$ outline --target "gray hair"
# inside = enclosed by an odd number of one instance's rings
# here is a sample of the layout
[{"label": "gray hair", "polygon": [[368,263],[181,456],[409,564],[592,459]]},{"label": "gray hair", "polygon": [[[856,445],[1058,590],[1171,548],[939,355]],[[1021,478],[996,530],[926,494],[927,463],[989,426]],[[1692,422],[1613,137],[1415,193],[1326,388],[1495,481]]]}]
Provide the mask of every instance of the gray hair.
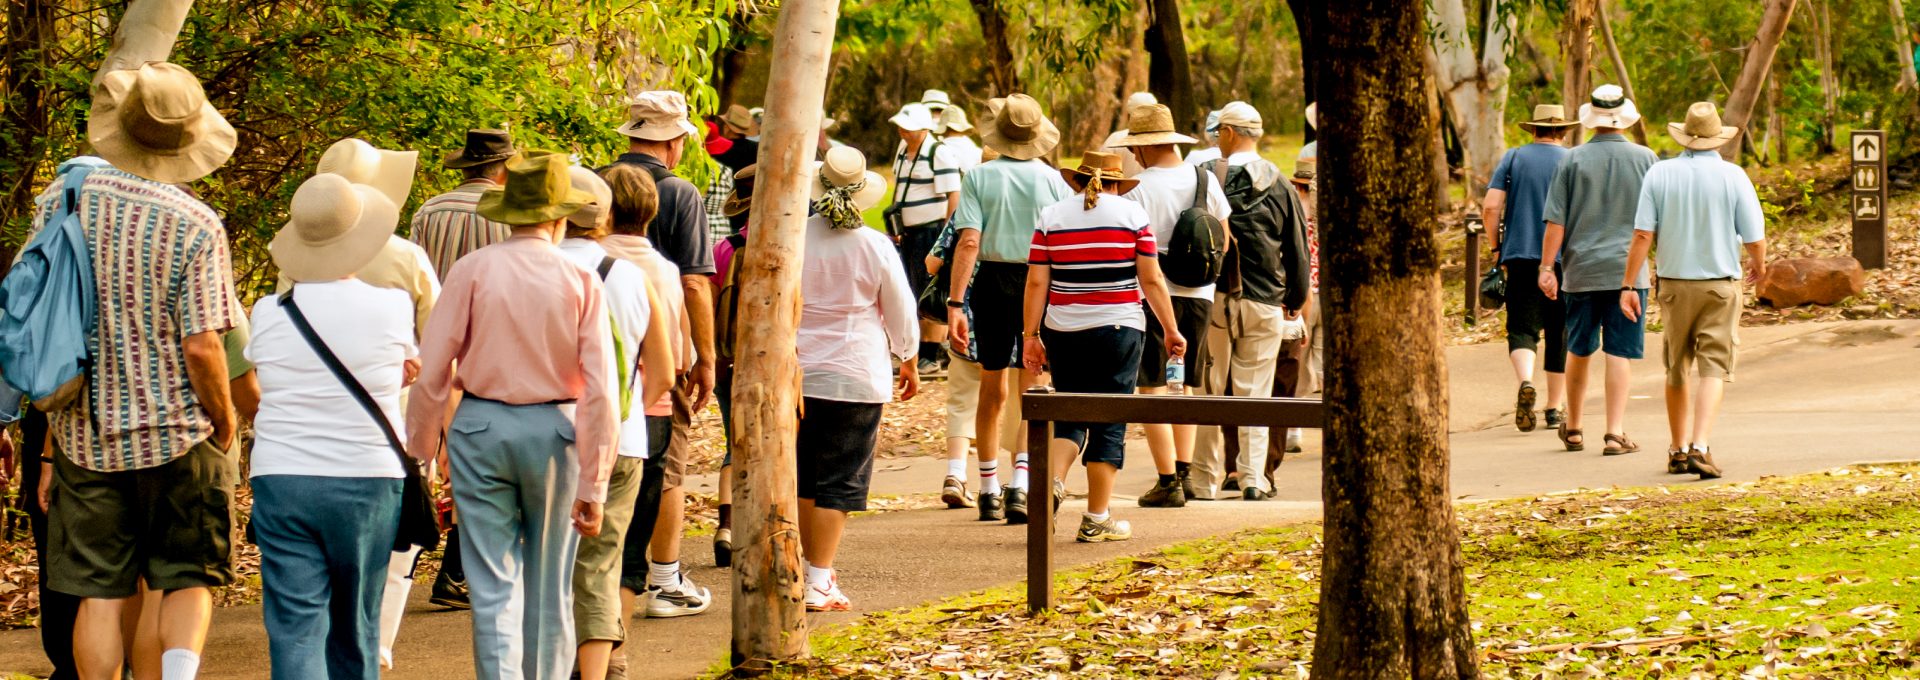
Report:
[{"label": "gray hair", "polygon": [[1247,127],[1227,125],[1221,126],[1235,131],[1236,135],[1252,139],[1260,138],[1263,134],[1263,129],[1256,127]]}]

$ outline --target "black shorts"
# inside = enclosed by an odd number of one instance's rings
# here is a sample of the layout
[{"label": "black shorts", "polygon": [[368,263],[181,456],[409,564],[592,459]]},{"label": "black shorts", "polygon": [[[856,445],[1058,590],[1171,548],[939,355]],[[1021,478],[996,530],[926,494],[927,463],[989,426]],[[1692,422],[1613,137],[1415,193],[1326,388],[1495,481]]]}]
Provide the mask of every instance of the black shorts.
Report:
[{"label": "black shorts", "polygon": [[[1199,385],[1199,377],[1205,375],[1205,337],[1212,305],[1212,300],[1174,296],[1171,300],[1176,326],[1188,343],[1184,357],[1185,384],[1190,386]],[[1149,309],[1146,314],[1147,328],[1137,382],[1137,387],[1166,387],[1167,365],[1170,359],[1165,349],[1165,333],[1157,317]]]},{"label": "black shorts", "polygon": [[136,582],[143,577],[152,590],[163,591],[228,585],[234,580],[231,551],[237,466],[231,456],[208,441],[196,445],[180,457],[156,467],[117,472],[98,472],[79,467],[63,453],[52,454],[55,469],[51,502],[47,579],[51,590],[87,598],[118,599],[136,594]]},{"label": "black shorts", "polygon": [[853,512],[866,510],[883,404],[835,401],[808,397],[803,399],[804,414],[799,423],[796,441],[797,498],[813,500],[817,508]]},{"label": "black shorts", "polygon": [[[1135,391],[1144,334],[1136,329],[1118,326],[1105,326],[1068,332],[1043,329],[1042,334],[1056,391],[1063,393],[1104,394],[1131,394]],[[1108,463],[1119,469],[1124,465],[1126,424],[1056,422],[1052,438],[1071,440],[1082,449],[1083,463]]]},{"label": "black shorts", "polygon": [[931,278],[925,262],[939,239],[944,223],[936,222],[928,225],[905,228],[899,236],[898,248],[911,290],[917,296],[927,288]]},{"label": "black shorts", "polygon": [[972,313],[974,354],[984,371],[996,371],[1021,367],[1022,333],[1026,281],[1029,264],[982,261],[968,291],[968,303]]},{"label": "black shorts", "polygon": [[1514,259],[1503,263],[1507,278],[1507,291],[1506,334],[1509,351],[1538,350],[1543,336],[1545,343],[1545,371],[1549,373],[1564,373],[1566,360],[1566,307],[1564,301],[1548,299],[1537,284],[1540,261],[1531,259]]}]

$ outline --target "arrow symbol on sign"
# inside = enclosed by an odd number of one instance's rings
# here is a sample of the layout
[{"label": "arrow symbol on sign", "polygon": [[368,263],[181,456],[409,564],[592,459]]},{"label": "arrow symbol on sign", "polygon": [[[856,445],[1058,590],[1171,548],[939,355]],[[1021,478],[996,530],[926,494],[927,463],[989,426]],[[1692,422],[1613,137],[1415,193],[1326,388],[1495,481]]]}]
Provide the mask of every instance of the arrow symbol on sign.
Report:
[{"label": "arrow symbol on sign", "polygon": [[1876,147],[1872,137],[1862,137],[1860,142],[1858,143],[1856,156],[1862,160],[1872,160],[1877,158]]}]

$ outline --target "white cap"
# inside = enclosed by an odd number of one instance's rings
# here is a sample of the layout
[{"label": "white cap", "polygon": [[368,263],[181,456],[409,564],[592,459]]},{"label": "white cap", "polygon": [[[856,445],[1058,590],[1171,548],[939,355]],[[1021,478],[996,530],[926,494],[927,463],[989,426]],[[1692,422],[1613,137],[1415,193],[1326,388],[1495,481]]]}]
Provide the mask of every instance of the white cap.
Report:
[{"label": "white cap", "polygon": [[1239,128],[1260,129],[1264,128],[1261,114],[1251,105],[1242,101],[1234,101],[1221,108],[1220,125]]},{"label": "white cap", "polygon": [[1156,97],[1150,92],[1141,91],[1131,94],[1126,101],[1126,104],[1123,110],[1130,111],[1137,107],[1151,105],[1159,103]]},{"label": "white cap", "polygon": [[913,131],[922,131],[933,130],[936,126],[936,121],[926,105],[918,103],[910,103],[903,106],[897,114],[889,120],[902,130]]}]

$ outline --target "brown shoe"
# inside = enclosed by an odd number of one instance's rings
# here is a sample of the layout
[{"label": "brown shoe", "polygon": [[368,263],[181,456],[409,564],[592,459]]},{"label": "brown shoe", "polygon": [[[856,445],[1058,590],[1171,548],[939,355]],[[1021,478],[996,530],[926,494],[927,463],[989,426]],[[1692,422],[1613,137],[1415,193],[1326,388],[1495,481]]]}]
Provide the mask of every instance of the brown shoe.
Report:
[{"label": "brown shoe", "polygon": [[1695,473],[1688,453],[1683,449],[1675,449],[1668,452],[1668,465],[1667,470],[1669,474],[1691,474]]},{"label": "brown shoe", "polygon": [[1623,433],[1617,435],[1609,433],[1604,436],[1605,447],[1602,455],[1610,456],[1624,455],[1640,451],[1641,447],[1630,439]]},{"label": "brown shoe", "polygon": [[1689,463],[1702,480],[1717,479],[1722,476],[1722,471],[1714,462],[1708,450],[1695,448],[1688,455]]},{"label": "brown shoe", "polygon": [[972,496],[968,493],[965,481],[955,477],[947,476],[943,483],[942,501],[946,504],[949,509],[958,509],[974,507]]}]

